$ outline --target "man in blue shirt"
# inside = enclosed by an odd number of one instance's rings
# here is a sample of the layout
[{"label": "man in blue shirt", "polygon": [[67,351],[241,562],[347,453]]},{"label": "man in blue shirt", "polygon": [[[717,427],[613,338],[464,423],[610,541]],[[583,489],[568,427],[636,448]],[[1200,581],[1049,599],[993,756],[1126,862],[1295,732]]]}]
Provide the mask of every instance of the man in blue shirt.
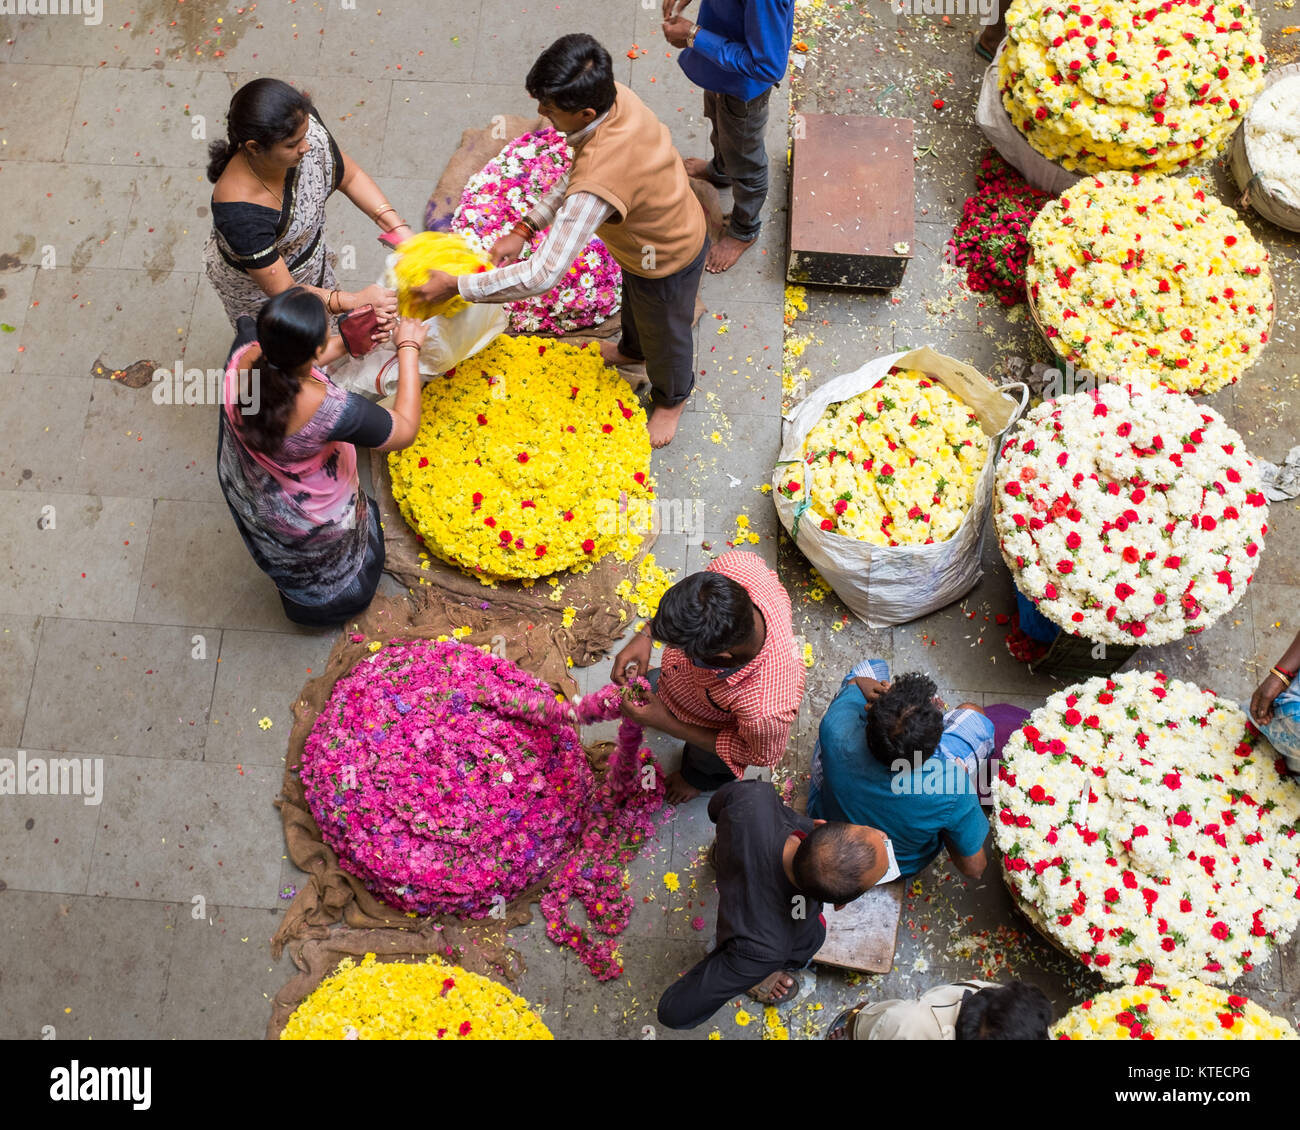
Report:
[{"label": "man in blue shirt", "polygon": [[764,139],[771,89],[780,83],[787,68],[793,30],[794,0],[702,0],[698,24],[680,14],[691,0],[664,0],[664,35],[671,45],[684,49],[678,60],[687,77],[704,90],[704,111],[711,124],[712,160],[686,159],[687,173],[733,189],[733,206],[726,234],[708,253],[705,269],[715,274],[729,269],[757,238],[761,224],[759,215],[768,191],[768,163]]},{"label": "man in blue shirt", "polygon": [[912,875],[926,868],[945,846],[957,869],[969,878],[979,878],[987,864],[984,846],[989,826],[980,805],[974,777],[994,749],[994,726],[979,706],[965,702],[945,717],[937,703],[935,682],[923,674],[906,674],[889,683],[888,666],[881,660],[868,660],[851,670],[820,724],[807,810],[812,818],[871,825],[891,839],[902,875]]}]

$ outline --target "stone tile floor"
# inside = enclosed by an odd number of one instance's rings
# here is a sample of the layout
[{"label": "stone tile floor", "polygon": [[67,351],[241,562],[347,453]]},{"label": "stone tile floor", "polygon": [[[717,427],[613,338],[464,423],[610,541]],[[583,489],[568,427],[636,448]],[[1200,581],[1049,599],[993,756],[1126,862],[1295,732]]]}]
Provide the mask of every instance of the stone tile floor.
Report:
[{"label": "stone tile floor", "polygon": [[[288,889],[303,878],[287,861],[275,808],[292,698],[328,655],[333,633],[301,630],[283,620],[273,589],[247,556],[214,483],[214,407],[154,405],[149,395],[91,376],[97,358],[112,369],[146,357],[163,366],[219,366],[231,335],[199,261],[210,223],[205,140],[220,133],[230,93],[254,75],[272,73],[310,88],[336,137],[414,221],[462,130],[502,113],[532,113],[521,79],[535,51],[570,29],[596,33],[615,56],[617,74],[653,106],[687,155],[708,144],[699,99],[658,37],[657,3],[523,5],[519,0],[394,0],[380,12],[271,0],[240,9],[202,1],[138,0],[128,20],[110,11],[100,27],[67,17],[8,18],[0,28],[0,59],[10,96],[0,130],[0,191],[13,204],[0,221],[0,428],[0,538],[7,547],[0,615],[0,756],[78,754],[105,759],[103,804],[71,798],[4,797],[0,839],[0,1036],[35,1039],[50,1024],[61,1038],[257,1038],[265,1030],[269,997],[293,973],[288,958],[272,963],[267,949]],[[1055,687],[1009,659],[993,616],[1011,608],[1010,578],[986,537],[983,581],[961,602],[912,624],[874,631],[849,618],[833,596],[813,601],[807,564],[784,538],[762,493],[780,442],[786,111],[793,85],[794,110],[912,116],[922,157],[917,158],[917,256],[893,294],[813,293],[790,331],[812,386],[879,353],[928,343],[1000,377],[1015,358],[1044,356],[1022,312],[982,305],[941,262],[982,144],[971,117],[981,72],[962,19],[898,18],[885,1],[813,3],[800,13],[806,67],[774,97],[769,143],[774,175],[761,242],[732,273],[704,280],[707,313],[697,329],[699,389],[676,444],[654,457],[661,498],[699,504],[699,524],[661,537],[659,562],[691,572],[725,549],[743,512],[794,597],[796,630],[817,656],[783,776],[801,796],[818,720],[846,668],[865,653],[932,672],[945,695],[1033,706]],[[712,833],[701,799],[681,808],[630,869],[637,906],[624,941],[625,977],[598,984],[572,956],[549,945],[536,921],[512,934],[528,965],[519,986],[560,1038],[677,1038],[654,1026],[658,993],[708,948],[716,896],[699,855]],[[908,887],[893,971],[873,978],[820,969],[816,993],[786,1020],[793,1038],[819,1036],[838,1009],[865,997],[911,996],[944,979],[1013,974],[1038,983],[1062,1012],[1096,983],[1045,943],[1012,908],[995,872],[972,884],[938,863]],[[1300,506],[1274,505],[1269,552],[1238,612],[1194,643],[1143,652],[1140,659],[1233,696],[1246,696],[1296,628]],[[1278,458],[1295,442],[1297,240],[1247,216],[1273,255],[1279,307],[1274,343],[1241,385],[1213,399],[1260,456]],[[345,199],[330,204],[330,245],[357,249],[345,286],[370,282],[382,262],[367,223]],[[1246,980],[1250,996],[1296,1018],[1300,956],[1295,942]],[[735,1003],[686,1038],[761,1039],[763,1024],[737,1025]],[[1259,9],[1278,59],[1287,0],[1263,0]],[[583,690],[605,681],[604,665],[578,672]],[[676,895],[661,882],[668,870],[682,876]],[[670,768],[673,743],[656,740]]]}]

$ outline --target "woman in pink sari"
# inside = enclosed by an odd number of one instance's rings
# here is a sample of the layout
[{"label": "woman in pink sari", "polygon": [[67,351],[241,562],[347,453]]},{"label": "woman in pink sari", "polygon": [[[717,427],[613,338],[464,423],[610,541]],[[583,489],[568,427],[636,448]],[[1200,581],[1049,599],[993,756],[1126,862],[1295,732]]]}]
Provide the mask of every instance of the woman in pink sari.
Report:
[{"label": "woman in pink sari", "polygon": [[244,316],[226,369],[218,448],[218,480],[236,523],[255,562],[275,582],[288,618],[311,626],[336,625],[364,610],[372,600],[384,563],[383,538],[375,505],[359,487],[355,445],[389,452],[412,443],[419,427],[420,385],[417,358],[426,327],[416,320],[402,319],[396,332],[399,378],[392,412],[333,384],[318,367],[343,354],[342,340],[329,336],[326,309],[312,292],[297,286],[268,300],[254,321]]}]

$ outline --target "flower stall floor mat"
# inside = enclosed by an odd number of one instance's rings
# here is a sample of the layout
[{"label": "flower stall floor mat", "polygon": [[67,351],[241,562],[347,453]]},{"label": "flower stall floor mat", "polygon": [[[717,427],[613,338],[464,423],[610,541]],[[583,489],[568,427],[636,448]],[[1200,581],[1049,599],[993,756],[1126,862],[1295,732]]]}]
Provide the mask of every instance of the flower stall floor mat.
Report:
[{"label": "flower stall floor mat", "polygon": [[[587,573],[560,572],[555,587],[540,578],[529,587],[518,581],[502,580],[492,587],[427,553],[394,499],[387,456],[371,452],[371,473],[385,539],[385,570],[420,599],[443,602],[445,608],[463,604],[466,617],[480,611],[483,603],[519,622],[521,634],[542,625],[578,668],[602,660],[611,645],[623,637],[632,621],[616,591],[625,579],[635,585],[640,564],[655,543],[658,524],[648,532],[633,560],[623,563],[612,553],[603,558]],[[570,625],[564,626],[565,606],[578,610]]]}]

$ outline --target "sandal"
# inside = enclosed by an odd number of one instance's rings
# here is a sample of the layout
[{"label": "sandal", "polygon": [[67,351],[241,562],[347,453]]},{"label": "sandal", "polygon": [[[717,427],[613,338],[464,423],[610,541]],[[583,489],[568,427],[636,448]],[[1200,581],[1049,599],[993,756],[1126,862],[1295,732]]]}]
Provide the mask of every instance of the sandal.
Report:
[{"label": "sandal", "polygon": [[844,1010],[837,1016],[828,1029],[824,1039],[828,1040],[837,1039],[853,1039],[851,1031],[841,1036],[835,1034],[851,1029],[853,1023],[857,1016],[866,1006],[868,1002],[864,1001],[849,1009]]},{"label": "sandal", "polygon": [[[808,970],[783,970],[775,971],[758,984],[747,991],[746,995],[762,1005],[786,1008],[808,997],[816,989],[816,977]],[[795,983],[795,988],[779,999],[772,999],[770,994],[780,976],[789,976]]]},{"label": "sandal", "polygon": [[992,51],[985,47],[981,41],[982,32],[976,35],[973,41],[973,48],[976,54],[991,64],[994,60],[996,48]]}]

